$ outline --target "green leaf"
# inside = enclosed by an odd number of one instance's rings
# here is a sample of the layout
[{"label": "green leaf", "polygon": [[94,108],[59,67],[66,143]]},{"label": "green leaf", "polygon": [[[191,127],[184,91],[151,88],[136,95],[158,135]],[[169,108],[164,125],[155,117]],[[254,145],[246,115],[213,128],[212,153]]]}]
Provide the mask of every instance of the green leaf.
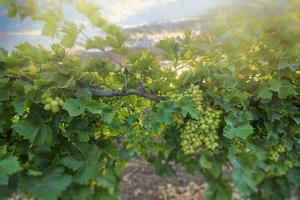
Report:
[{"label": "green leaf", "polygon": [[229,126],[225,127],[224,132],[224,136],[231,139],[235,137],[238,137],[242,139],[246,139],[247,137],[253,133],[253,128],[250,123],[246,122],[241,124],[240,124],[236,126],[231,127]]},{"label": "green leaf", "polygon": [[291,70],[292,71],[296,71],[296,68],[297,70],[300,66],[300,62],[298,61],[281,61],[279,64],[278,68],[281,69],[287,69],[287,68]]},{"label": "green leaf", "polygon": [[105,123],[110,124],[112,123],[114,115],[115,115],[115,112],[112,112],[111,110],[103,108],[101,114],[101,118]]},{"label": "green leaf", "polygon": [[16,111],[18,115],[23,115],[25,108],[26,98],[24,97],[18,97],[14,99],[12,103],[13,107],[14,105],[15,111]]},{"label": "green leaf", "polygon": [[62,36],[61,43],[64,47],[69,48],[73,47],[76,41],[78,34],[78,29],[75,23],[73,22],[66,22],[64,25],[63,29],[62,27],[62,32],[65,34]]},{"label": "green leaf", "polygon": [[87,142],[89,141],[91,136],[93,135],[94,131],[91,127],[90,129],[86,129],[79,132],[78,135],[78,140],[81,142]]},{"label": "green leaf", "polygon": [[269,89],[275,92],[279,92],[280,89],[282,85],[281,81],[276,79],[272,79],[268,81]]},{"label": "green leaf", "polygon": [[89,184],[89,183],[91,179],[95,179],[98,174],[99,176],[100,168],[100,164],[99,160],[101,153],[100,149],[95,145],[92,145],[87,148],[89,149],[85,149],[85,152],[83,152],[85,156],[85,159],[81,161],[83,161],[83,166],[80,167],[74,178],[75,181],[81,184]]},{"label": "green leaf", "polygon": [[50,9],[45,9],[44,11],[38,19],[39,19],[45,22],[45,23],[42,30],[42,34],[46,36],[53,37],[55,37],[57,33],[59,28],[58,27],[59,22],[61,22],[63,14],[62,13],[62,9],[48,8]]},{"label": "green leaf", "polygon": [[0,185],[6,185],[8,184],[9,176],[21,170],[22,170],[21,166],[20,166],[18,161],[16,157],[10,155],[6,155],[6,156],[3,157],[2,155],[0,158]]},{"label": "green leaf", "polygon": [[22,136],[26,139],[27,139],[31,142],[33,142],[39,131],[41,127],[41,125],[32,120],[26,119],[19,121],[18,123],[12,126],[13,129]]},{"label": "green leaf", "polygon": [[7,86],[5,85],[9,82],[10,78],[0,78],[0,88],[4,86]]},{"label": "green leaf", "polygon": [[105,20],[101,17],[100,12],[101,7],[97,4],[92,2],[93,1],[83,0],[79,0],[76,6],[77,10],[88,18],[92,24],[92,25],[100,28],[104,28],[107,24]]},{"label": "green leaf", "polygon": [[75,117],[80,115],[84,112],[84,108],[81,103],[80,100],[76,99],[69,99],[66,101],[65,102],[63,106],[63,110],[64,109],[68,112],[71,117]]},{"label": "green leaf", "polygon": [[295,95],[296,93],[295,87],[289,82],[287,81],[282,81],[282,85],[278,92],[278,94],[279,98],[284,99],[285,99],[289,96],[291,95]]},{"label": "green leaf", "polygon": [[90,90],[86,88],[82,88],[84,89],[78,89],[75,94],[77,98],[91,99],[92,98],[92,94]]},{"label": "green leaf", "polygon": [[3,88],[2,90],[0,87],[0,95],[1,93],[0,99],[0,103],[1,101],[5,101],[9,100],[10,94],[9,90],[5,88],[6,89]]},{"label": "green leaf", "polygon": [[198,119],[199,117],[196,111],[196,102],[194,102],[190,99],[192,98],[184,98],[186,97],[179,99],[181,100],[176,101],[174,106],[175,108],[179,108],[181,113],[183,117],[187,117],[188,113],[193,119]]},{"label": "green leaf", "polygon": [[13,125],[12,128],[20,135],[29,140],[32,144],[37,145],[41,145],[49,143],[52,141],[52,131],[50,127],[48,125],[44,124],[40,124],[35,120],[29,119],[25,119],[18,122],[18,123]]},{"label": "green leaf", "polygon": [[48,125],[44,124],[40,127],[40,129],[37,136],[36,136],[34,141],[32,143],[33,145],[37,145],[50,144],[52,140],[52,134],[53,134],[52,130]]},{"label": "green leaf", "polygon": [[265,87],[261,87],[258,91],[258,97],[262,99],[272,100],[270,99],[272,99],[272,95],[273,95],[271,91],[267,88]]},{"label": "green leaf", "polygon": [[206,155],[201,155],[199,162],[202,168],[203,167],[205,169],[211,169],[212,168],[212,164],[211,159],[210,161]]},{"label": "green leaf", "polygon": [[37,199],[46,200],[57,200],[61,193],[63,191],[71,184],[72,180],[72,179],[71,175],[65,174],[63,168],[57,168],[47,173],[40,177],[32,176],[34,177],[26,176],[28,177],[23,177],[20,182],[22,191],[26,192],[26,193],[34,195]]},{"label": "green leaf", "polygon": [[300,124],[300,113],[298,113],[292,116],[292,117],[294,121],[298,124]]},{"label": "green leaf", "polygon": [[223,133],[224,136],[230,139],[235,138],[233,137],[238,137],[242,139],[246,139],[248,136],[252,134],[254,129],[250,123],[250,122],[253,118],[251,113],[248,111],[238,111],[232,110],[232,111],[225,119],[227,125],[225,127]]},{"label": "green leaf", "polygon": [[97,177],[97,181],[99,181],[99,182],[101,186],[101,187],[106,188],[110,188],[114,189],[114,187],[116,183],[117,180],[116,179],[114,175],[111,171],[108,171],[108,172],[103,175],[102,175],[99,177]]},{"label": "green leaf", "polygon": [[0,121],[0,133],[3,133],[3,125],[7,122],[0,120]]},{"label": "green leaf", "polygon": [[75,171],[82,167],[83,166],[83,162],[76,159],[72,156],[69,156],[64,158],[59,162],[66,167],[67,167]]},{"label": "green leaf", "polygon": [[57,25],[55,21],[47,21],[44,25],[42,30],[42,34],[46,36],[52,37],[56,37],[55,36],[57,32]]},{"label": "green leaf", "polygon": [[168,102],[162,102],[156,105],[157,109],[158,108],[155,114],[156,121],[160,123],[171,124],[172,120],[172,113],[175,112],[174,108],[172,104]]},{"label": "green leaf", "polygon": [[206,192],[205,199],[208,200],[231,200],[232,198],[232,189],[228,182],[227,182],[224,180],[217,180],[219,181],[215,181],[209,185],[208,189]]},{"label": "green leaf", "polygon": [[176,174],[176,173],[170,164],[166,163],[162,163],[159,159],[159,161],[157,160],[154,164],[155,172],[160,175],[163,176],[175,176]]},{"label": "green leaf", "polygon": [[237,85],[238,83],[235,77],[231,77],[231,78],[226,79],[224,83],[224,87],[229,91],[233,90]]},{"label": "green leaf", "polygon": [[88,39],[85,45],[86,48],[89,49],[104,49],[106,45],[105,40],[101,37],[95,37],[91,39]]},{"label": "green leaf", "polygon": [[245,196],[250,196],[250,194],[257,191],[257,185],[252,176],[251,171],[251,165],[253,164],[252,157],[248,157],[245,155],[243,155],[239,158],[235,156],[237,155],[231,154],[230,153],[229,158],[233,166],[232,177],[234,183],[240,193]]}]

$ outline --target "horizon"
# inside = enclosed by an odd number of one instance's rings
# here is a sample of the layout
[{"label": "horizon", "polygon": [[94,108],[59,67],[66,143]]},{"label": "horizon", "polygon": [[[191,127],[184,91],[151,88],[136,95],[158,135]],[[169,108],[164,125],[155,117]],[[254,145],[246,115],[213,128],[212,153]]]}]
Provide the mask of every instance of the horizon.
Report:
[{"label": "horizon", "polygon": [[[198,1],[190,0],[146,0],[142,1],[138,0],[116,0],[110,1],[100,0],[96,0],[102,8],[102,16],[111,23],[115,23],[123,28],[128,28],[137,27],[145,25],[154,25],[198,17],[213,8],[217,7],[221,4],[221,0],[213,0],[209,2],[202,0]],[[38,45],[47,46],[57,40],[41,35],[42,23],[26,18],[22,21],[19,19],[14,19],[7,17],[5,8],[0,7],[0,24],[2,25],[0,31],[0,46],[10,51],[17,45],[26,41],[34,45]],[[82,16],[78,15],[75,8],[69,5],[67,5],[64,12],[68,14],[69,19],[78,23],[87,24],[87,20]],[[88,27],[86,29],[86,33],[92,35],[99,34],[95,29]]]}]

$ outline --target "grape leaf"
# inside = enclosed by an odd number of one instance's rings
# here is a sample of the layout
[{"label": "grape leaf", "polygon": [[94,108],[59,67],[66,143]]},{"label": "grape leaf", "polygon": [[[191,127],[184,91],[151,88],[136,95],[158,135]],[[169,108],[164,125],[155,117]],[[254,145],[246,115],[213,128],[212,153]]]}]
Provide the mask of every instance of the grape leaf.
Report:
[{"label": "grape leaf", "polygon": [[6,185],[8,184],[9,176],[23,169],[22,168],[21,166],[20,166],[18,161],[17,158],[11,155],[8,154],[4,156],[2,155],[1,154],[0,161],[0,186],[2,185]]},{"label": "grape leaf", "polygon": [[65,34],[62,36],[61,43],[62,45],[68,48],[69,48],[73,47],[76,41],[78,34],[78,29],[75,23],[73,22],[68,22],[70,21],[66,22],[63,28],[62,27],[62,32]]},{"label": "grape leaf", "polygon": [[65,174],[63,168],[57,168],[45,174],[44,175],[39,177],[33,176],[26,176],[21,178],[20,184],[23,191],[29,194],[33,195],[39,199],[48,200],[55,200],[60,196],[61,192],[65,190],[71,183],[72,179],[71,175]]},{"label": "grape leaf", "polygon": [[80,115],[84,112],[84,108],[81,103],[80,100],[76,99],[69,99],[66,101],[65,102],[63,106],[63,110],[64,109],[68,112],[70,116],[75,117]]}]

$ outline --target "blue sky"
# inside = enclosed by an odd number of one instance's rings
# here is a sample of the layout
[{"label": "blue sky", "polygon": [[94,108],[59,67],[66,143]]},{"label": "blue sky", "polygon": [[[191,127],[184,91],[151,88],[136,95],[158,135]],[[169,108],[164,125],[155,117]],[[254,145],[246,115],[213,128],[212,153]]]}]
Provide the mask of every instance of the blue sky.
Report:
[{"label": "blue sky", "polygon": [[[150,24],[184,19],[198,16],[211,8],[218,6],[222,0],[94,0],[102,6],[102,12],[104,17],[109,21],[117,24],[123,27],[128,27],[146,24]],[[33,22],[28,18],[23,21],[16,19],[10,19],[5,16],[6,11],[4,7],[0,7],[0,46],[10,50],[16,45],[26,41],[36,45],[39,44],[48,46],[53,40],[40,35],[42,23],[38,22]],[[74,8],[70,7],[67,7],[68,19],[76,21],[79,23],[85,23],[85,18],[77,14]],[[96,34],[93,29],[89,29],[88,34]]]}]

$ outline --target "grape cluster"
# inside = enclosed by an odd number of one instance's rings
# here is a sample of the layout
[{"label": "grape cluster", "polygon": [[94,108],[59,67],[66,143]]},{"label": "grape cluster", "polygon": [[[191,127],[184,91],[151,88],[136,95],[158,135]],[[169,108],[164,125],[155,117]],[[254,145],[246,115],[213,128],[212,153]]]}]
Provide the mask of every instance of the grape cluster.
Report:
[{"label": "grape cluster", "polygon": [[92,118],[92,122],[90,123],[93,125],[91,125],[94,131],[93,136],[94,139],[96,140],[104,136],[107,137],[112,136],[110,129],[102,123],[100,116],[96,116]]},{"label": "grape cluster", "polygon": [[173,122],[177,128],[181,127],[184,123],[184,121],[182,117],[177,113],[173,113],[172,118]]},{"label": "grape cluster", "polygon": [[118,110],[122,109],[125,105],[124,101],[120,98],[116,97],[110,97],[112,98],[108,98],[104,99],[104,102],[110,106],[112,110]]},{"label": "grape cluster", "polygon": [[284,163],[285,166],[290,169],[294,167],[294,165],[295,165],[293,161],[289,160],[285,160]]},{"label": "grape cluster", "polygon": [[98,184],[96,180],[91,180],[90,183],[90,188],[93,190],[97,188],[98,186]]},{"label": "grape cluster", "polygon": [[93,135],[94,139],[96,139],[96,140],[100,138],[102,135],[102,131],[103,133],[102,128],[102,124],[100,120],[98,120],[94,123],[94,127],[95,131]]},{"label": "grape cluster", "polygon": [[[196,106],[196,110],[200,118],[196,120],[192,119],[187,120],[180,130],[181,132],[180,138],[181,140],[181,145],[182,149],[185,154],[193,154],[204,148],[214,151],[218,146],[217,140],[219,139],[217,130],[218,130],[221,120],[222,111],[216,109],[208,105],[203,105],[203,95],[201,91],[198,86],[192,85],[188,90],[181,94],[171,96],[172,101],[176,101],[183,97],[190,97],[195,102]],[[182,120],[177,120],[181,123],[182,123]]]},{"label": "grape cluster", "polygon": [[121,123],[126,121],[127,117],[128,117],[129,111],[127,106],[124,100],[125,99],[123,99],[119,97],[111,97],[109,98],[103,98],[102,101],[110,106],[111,110],[115,112],[115,116],[114,116],[116,121]]},{"label": "grape cluster", "polygon": [[41,97],[42,99],[42,103],[44,106],[44,110],[49,111],[51,111],[53,114],[58,112],[60,111],[60,107],[62,107],[64,103],[64,101],[59,97],[54,97],[56,98],[51,97],[51,93],[47,92],[48,93],[44,93]]},{"label": "grape cluster", "polygon": [[241,153],[245,152],[246,148],[246,144],[235,138],[232,140],[232,144],[236,147],[235,148],[237,151],[237,153]]},{"label": "grape cluster", "polygon": [[191,85],[189,89],[184,92],[180,94],[173,94],[170,96],[170,100],[173,101],[177,101],[184,97],[190,97],[196,105],[197,110],[200,112],[203,110],[202,104],[203,96],[202,92],[199,88],[199,87],[195,85]]},{"label": "grape cluster", "polygon": [[285,148],[280,144],[279,144],[275,146],[271,149],[271,151],[269,157],[269,159],[276,162],[276,160],[277,162],[280,156],[280,154],[285,152]]},{"label": "grape cluster", "polygon": [[17,114],[12,117],[14,118],[11,118],[11,122],[14,124],[17,124],[21,119],[25,119],[29,116],[30,110],[30,108],[29,107],[25,107],[22,114]]},{"label": "grape cluster", "polygon": [[15,124],[19,122],[20,118],[20,116],[18,115],[14,115],[14,116],[11,120],[12,123]]}]

